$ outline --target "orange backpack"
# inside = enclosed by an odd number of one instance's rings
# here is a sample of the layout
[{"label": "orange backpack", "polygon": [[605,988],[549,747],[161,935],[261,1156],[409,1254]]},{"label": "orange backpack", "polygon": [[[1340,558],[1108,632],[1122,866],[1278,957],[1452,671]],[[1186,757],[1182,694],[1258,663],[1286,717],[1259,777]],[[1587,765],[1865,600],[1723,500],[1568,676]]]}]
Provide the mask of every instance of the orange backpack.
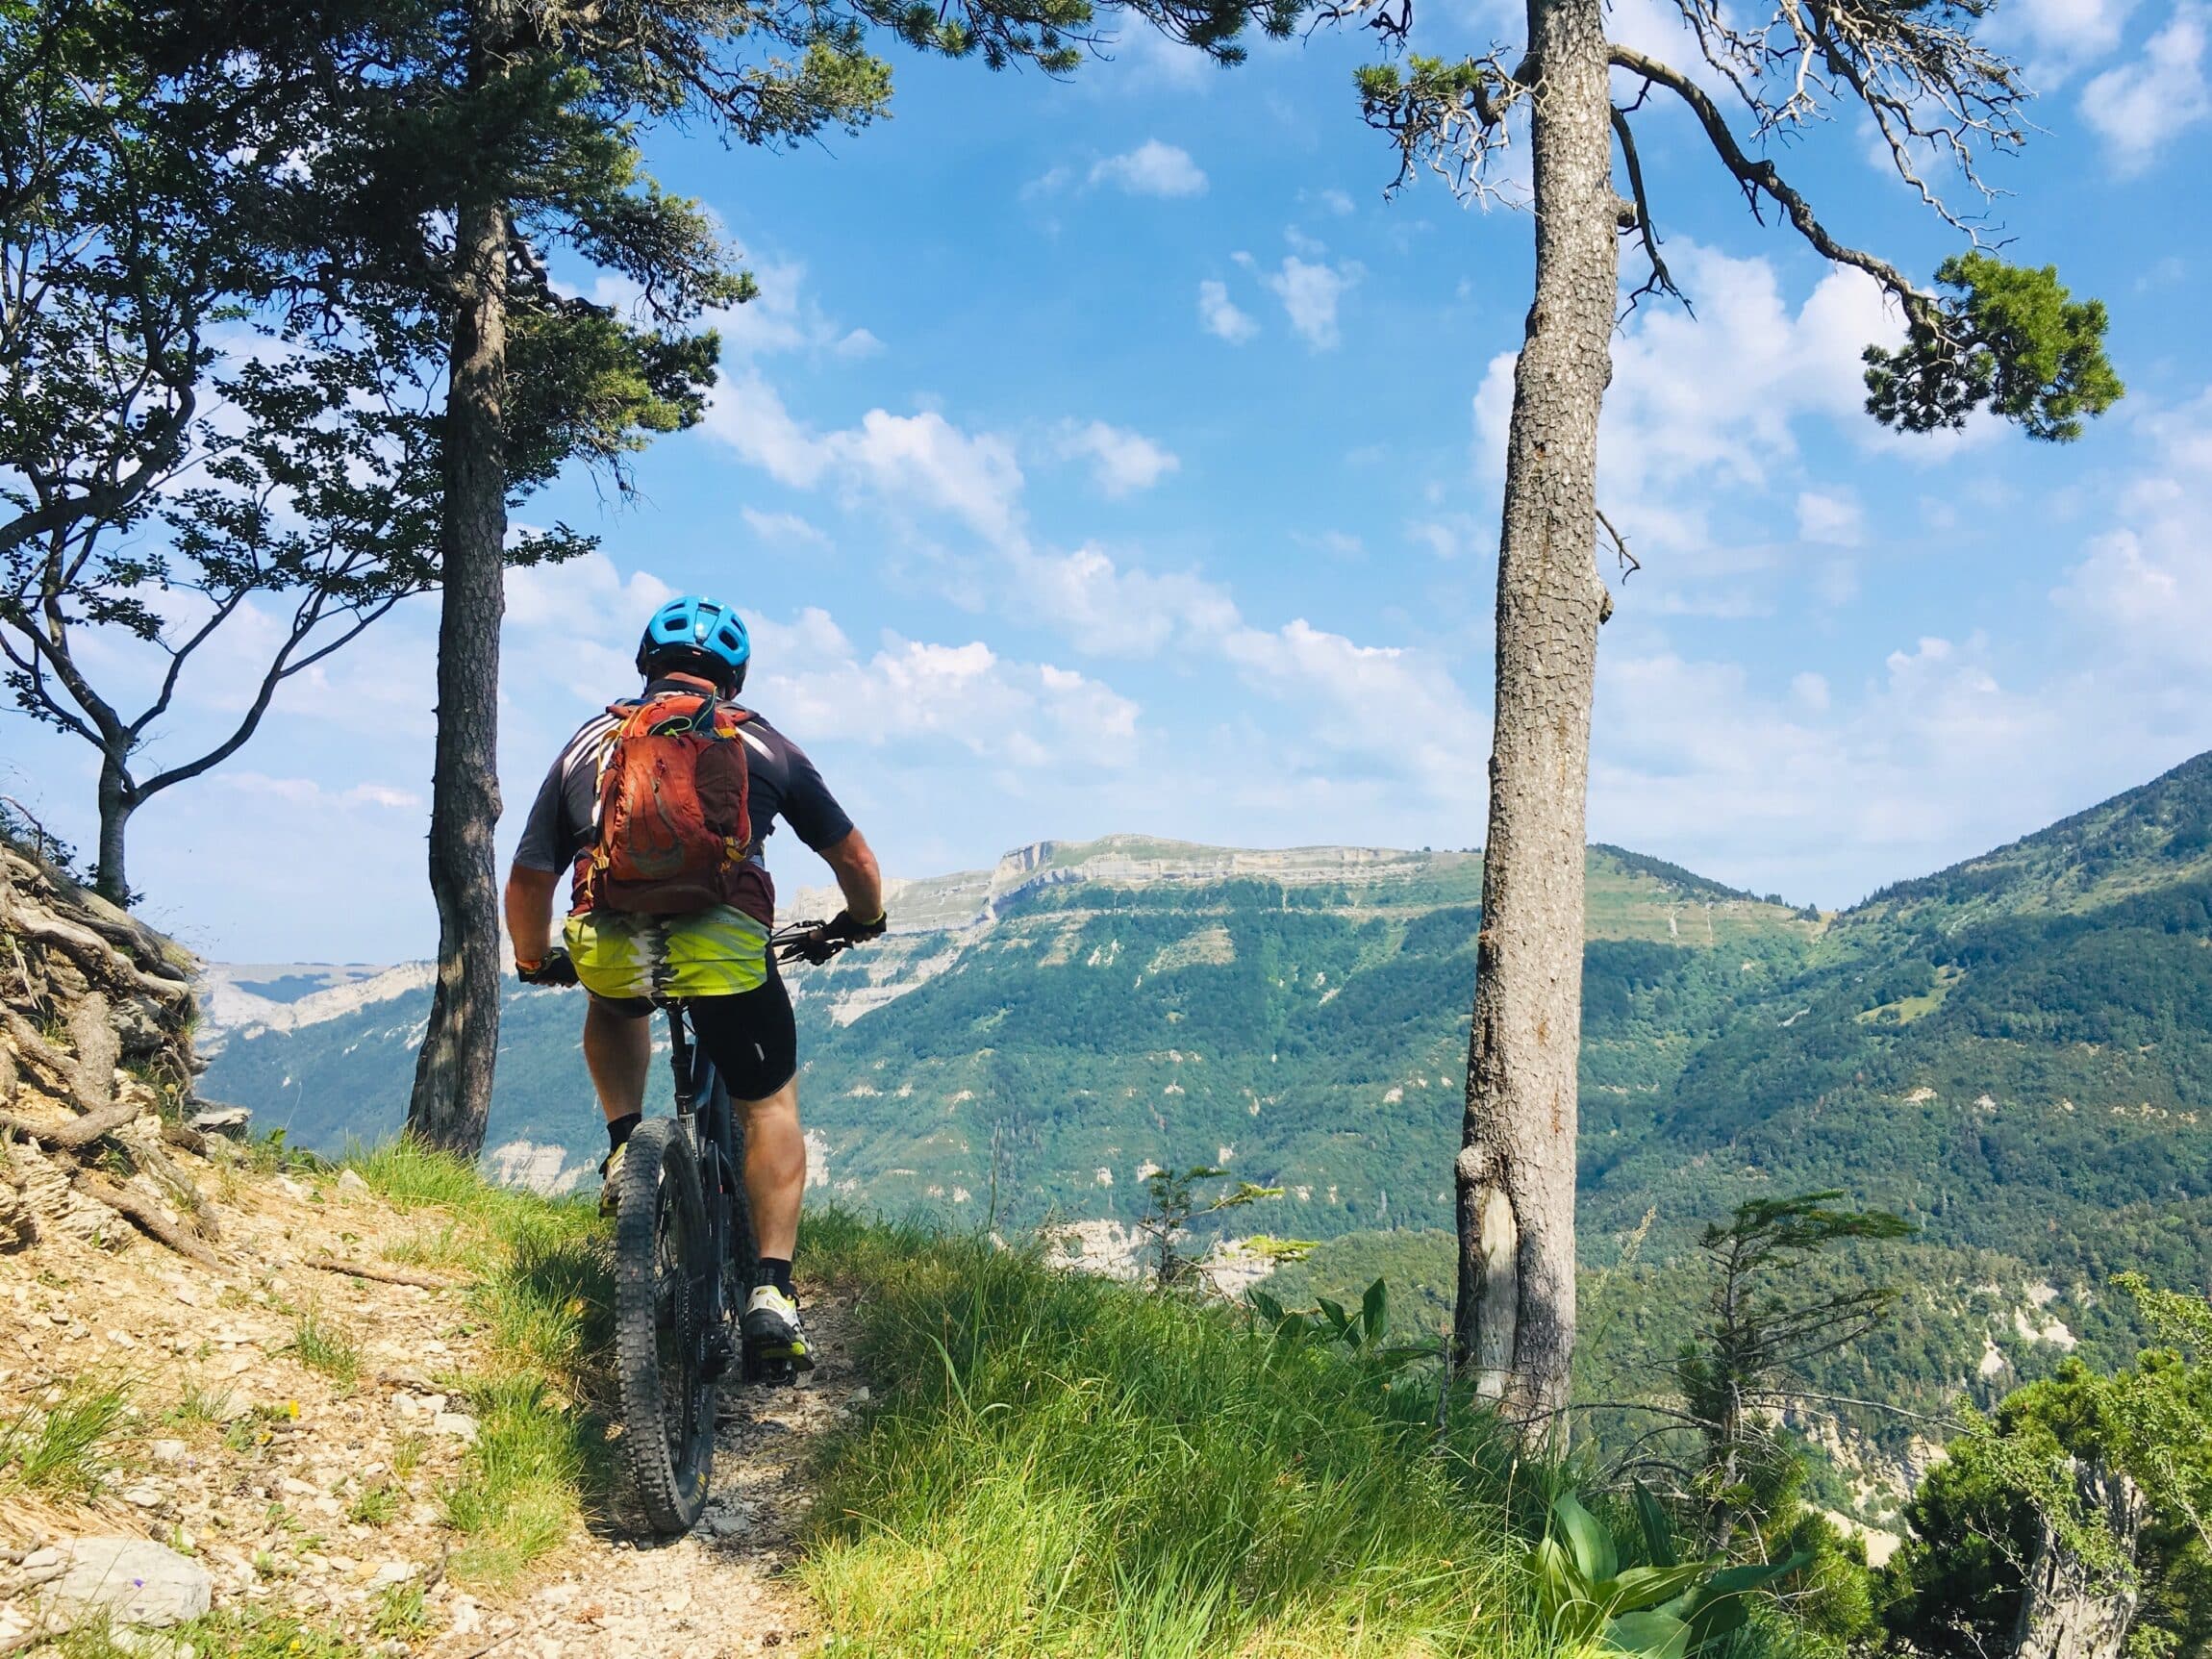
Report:
[{"label": "orange backpack", "polygon": [[654,915],[687,914],[736,900],[740,874],[752,849],[746,750],[739,730],[749,712],[704,694],[672,691],[608,708],[618,722],[602,750],[592,842],[577,859],[571,883],[574,913],[600,909]]}]

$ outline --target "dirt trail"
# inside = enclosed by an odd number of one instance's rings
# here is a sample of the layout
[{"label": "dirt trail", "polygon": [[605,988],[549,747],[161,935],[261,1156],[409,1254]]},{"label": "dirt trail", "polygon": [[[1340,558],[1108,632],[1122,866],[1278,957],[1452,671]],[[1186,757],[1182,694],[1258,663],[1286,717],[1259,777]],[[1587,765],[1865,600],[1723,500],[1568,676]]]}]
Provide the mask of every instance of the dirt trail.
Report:
[{"label": "dirt trail", "polygon": [[510,1652],[548,1659],[708,1659],[813,1646],[812,1607],[784,1571],[794,1559],[797,1528],[812,1499],[803,1468],[814,1442],[850,1411],[857,1381],[848,1357],[849,1306],[822,1300],[808,1305],[809,1334],[824,1356],[817,1370],[795,1388],[745,1388],[724,1395],[725,1421],[717,1437],[713,1496],[699,1527],[681,1541],[654,1546],[594,1535],[556,1577],[511,1609],[485,1621],[477,1643],[458,1629],[433,1652],[436,1659],[463,1659],[493,1636],[515,1632],[493,1654]]},{"label": "dirt trail", "polygon": [[[200,1267],[134,1233],[104,1207],[77,1201],[34,1147],[7,1146],[0,1181],[50,1198],[35,1246],[0,1255],[0,1428],[88,1381],[126,1383],[128,1407],[89,1492],[0,1495],[0,1652],[27,1652],[37,1551],[71,1539],[138,1537],[181,1549],[211,1573],[214,1606],[248,1602],[342,1631],[373,1651],[439,1659],[707,1659],[812,1646],[813,1611],[786,1571],[809,1496],[801,1470],[814,1442],[853,1408],[859,1380],[849,1359],[850,1306],[810,1297],[809,1327],[823,1363],[799,1388],[732,1390],[717,1445],[714,1496],[700,1527],[678,1544],[645,1547],[584,1527],[505,1593],[455,1585],[444,1570],[457,1540],[439,1507],[477,1427],[440,1379],[479,1369],[482,1335],[465,1290],[399,1286],[316,1269],[318,1258],[387,1269],[390,1246],[436,1237],[446,1219],[438,1210],[398,1211],[352,1177],[261,1176],[190,1159],[220,1220],[219,1268]],[[308,1314],[359,1353],[360,1373],[349,1383],[302,1363],[300,1320]],[[374,1628],[393,1591],[424,1587],[422,1623],[403,1638]]]}]

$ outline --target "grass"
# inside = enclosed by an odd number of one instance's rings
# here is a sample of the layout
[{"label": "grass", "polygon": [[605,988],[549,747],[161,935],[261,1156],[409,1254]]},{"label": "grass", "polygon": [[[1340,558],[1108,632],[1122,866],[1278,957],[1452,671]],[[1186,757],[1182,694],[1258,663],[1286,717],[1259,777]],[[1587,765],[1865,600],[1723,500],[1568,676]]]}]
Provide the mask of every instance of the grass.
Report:
[{"label": "grass", "polygon": [[[160,1633],[171,1645],[166,1650],[180,1652],[189,1648],[205,1655],[223,1655],[225,1659],[365,1659],[364,1649],[337,1632],[239,1602]],[[78,1624],[47,1648],[61,1659],[141,1659],[150,1650],[143,1633],[117,1632],[106,1618],[96,1617]]]},{"label": "grass", "polygon": [[171,1426],[191,1431],[211,1432],[220,1428],[232,1399],[232,1391],[226,1388],[209,1389],[197,1383],[188,1383],[174,1404],[163,1414],[163,1421]]},{"label": "grass", "polygon": [[450,1571],[461,1581],[496,1585],[512,1583],[534,1562],[561,1546],[580,1517],[590,1466],[587,1441],[577,1431],[574,1413],[554,1400],[544,1380],[523,1372],[476,1382],[468,1395],[479,1423],[478,1438],[466,1456],[464,1475],[446,1493],[445,1521],[466,1541],[451,1559]]},{"label": "grass", "polygon": [[387,1481],[380,1481],[363,1488],[355,1496],[346,1513],[347,1521],[378,1528],[389,1524],[399,1513],[405,1498],[404,1489]]},{"label": "grass", "polygon": [[0,1492],[15,1489],[90,1499],[114,1466],[107,1445],[123,1427],[128,1410],[127,1385],[121,1380],[88,1374],[75,1378],[53,1403],[27,1406],[0,1428]]},{"label": "grass", "polygon": [[[830,1652],[923,1658],[989,1652],[1002,1659],[1531,1659],[1553,1650],[1531,1617],[1523,1560],[1563,1473],[1512,1460],[1484,1418],[1454,1399],[1439,1435],[1435,1381],[1315,1345],[1280,1343],[1235,1313],[1046,1269],[1037,1255],[832,1213],[810,1216],[801,1247],[805,1272],[859,1293],[859,1350],[876,1403],[822,1445],[813,1518],[796,1571],[816,1601]],[[566,1542],[604,1489],[609,1287],[603,1232],[586,1206],[489,1190],[468,1167],[402,1144],[347,1160],[394,1203],[442,1211],[429,1235],[440,1261],[474,1270],[469,1318],[483,1339],[477,1370],[440,1383],[466,1400],[479,1431],[442,1502],[459,1541],[448,1570],[464,1584],[509,1587]],[[379,1635],[405,1641],[412,1607],[402,1586],[373,1610]]]},{"label": "grass", "polygon": [[388,1585],[379,1595],[371,1622],[371,1630],[378,1638],[406,1642],[424,1635],[434,1621],[427,1607],[425,1591],[419,1582],[408,1581]]},{"label": "grass", "polygon": [[474,1243],[457,1223],[447,1222],[438,1227],[390,1244],[382,1251],[384,1259],[396,1264],[435,1270],[464,1268],[473,1265],[475,1255]]},{"label": "grass", "polygon": [[1548,1496],[1541,1479],[1521,1489],[1476,1418],[1457,1412],[1446,1450],[1434,1448],[1435,1388],[1250,1331],[1239,1317],[1046,1269],[1031,1255],[831,1216],[813,1219],[803,1248],[810,1267],[866,1288],[862,1360],[884,1403],[826,1449],[814,1546],[800,1570],[842,1652],[1034,1655],[1502,1655],[1542,1646],[1514,1616],[1529,1526]]},{"label": "grass", "polygon": [[362,1350],[350,1336],[312,1307],[295,1315],[290,1350],[302,1365],[330,1378],[347,1391],[357,1384],[364,1363]]}]

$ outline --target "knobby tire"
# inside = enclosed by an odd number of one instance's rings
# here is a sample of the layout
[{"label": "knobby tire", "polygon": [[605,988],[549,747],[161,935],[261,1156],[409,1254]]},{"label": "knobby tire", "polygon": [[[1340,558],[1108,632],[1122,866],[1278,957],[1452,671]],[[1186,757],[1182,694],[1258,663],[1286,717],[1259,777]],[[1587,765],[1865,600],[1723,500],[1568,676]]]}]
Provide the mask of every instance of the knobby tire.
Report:
[{"label": "knobby tire", "polygon": [[650,1119],[635,1130],[616,1182],[615,1310],[619,1431],[616,1445],[617,1512],[627,1525],[662,1536],[681,1536],[695,1523],[708,1496],[714,1449],[715,1384],[702,1375],[710,1315],[711,1237],[697,1165],[689,1138],[675,1118]]}]

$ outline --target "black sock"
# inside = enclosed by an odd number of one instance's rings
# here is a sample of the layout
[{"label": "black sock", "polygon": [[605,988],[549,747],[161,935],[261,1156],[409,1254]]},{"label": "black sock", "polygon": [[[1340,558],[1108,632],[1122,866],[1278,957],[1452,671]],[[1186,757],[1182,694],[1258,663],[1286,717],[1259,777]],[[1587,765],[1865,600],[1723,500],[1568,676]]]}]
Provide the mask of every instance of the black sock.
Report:
[{"label": "black sock", "polygon": [[611,1152],[622,1146],[641,1122],[641,1114],[632,1113],[607,1121],[606,1126]]},{"label": "black sock", "polygon": [[792,1277],[792,1263],[787,1259],[761,1257],[759,1261],[759,1269],[755,1284],[772,1284],[783,1295],[795,1297]]}]

